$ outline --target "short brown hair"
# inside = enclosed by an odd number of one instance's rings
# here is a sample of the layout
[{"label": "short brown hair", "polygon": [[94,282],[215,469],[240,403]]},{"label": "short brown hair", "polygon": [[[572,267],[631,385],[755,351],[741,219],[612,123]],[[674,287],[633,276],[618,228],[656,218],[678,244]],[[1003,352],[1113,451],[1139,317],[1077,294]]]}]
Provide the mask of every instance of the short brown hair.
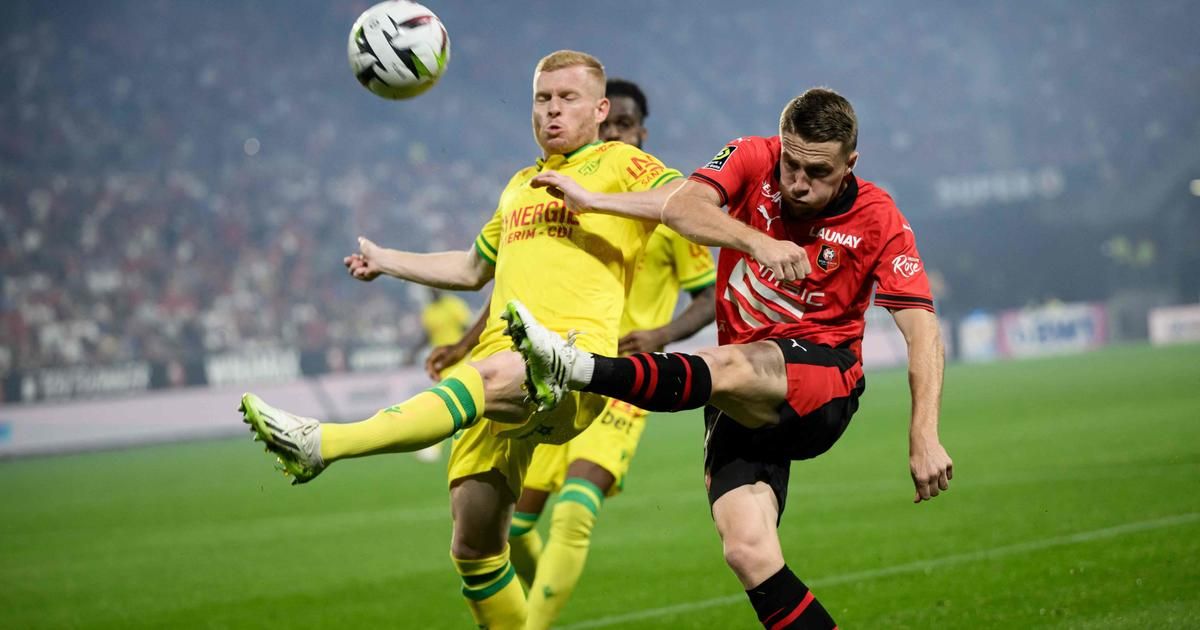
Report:
[{"label": "short brown hair", "polygon": [[799,135],[806,142],[841,142],[845,155],[856,150],[857,140],[857,121],[855,113],[849,101],[831,89],[819,87],[810,89],[791,100],[783,110],[780,117],[780,132]]},{"label": "short brown hair", "polygon": [[606,80],[605,68],[597,58],[587,53],[571,50],[558,50],[540,59],[535,69],[535,73],[553,71],[576,66],[583,66],[593,73],[603,84]]}]

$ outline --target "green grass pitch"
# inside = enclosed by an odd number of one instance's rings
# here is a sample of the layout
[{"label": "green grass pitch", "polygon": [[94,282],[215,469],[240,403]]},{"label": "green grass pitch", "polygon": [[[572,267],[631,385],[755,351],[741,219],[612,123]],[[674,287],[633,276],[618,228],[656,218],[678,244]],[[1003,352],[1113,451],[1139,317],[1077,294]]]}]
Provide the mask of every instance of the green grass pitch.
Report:
[{"label": "green grass pitch", "polygon": [[[1094,354],[1016,363],[952,366],[947,370],[941,431],[957,470],[951,491],[930,503],[913,506],[906,451],[907,387],[904,371],[871,372],[863,405],[840,444],[817,460],[796,464],[781,536],[791,567],[810,584],[843,628],[1200,628],[1200,345],[1171,348],[1117,347]],[[449,521],[442,467],[398,455],[341,463],[310,485],[291,488],[247,438],[0,463],[0,628],[329,627],[473,628],[448,557]],[[696,412],[652,418],[624,495],[608,502],[602,510],[588,568],[560,623],[566,628],[754,628],[757,624],[738,584],[724,565],[707,509],[700,470],[702,423]],[[241,422],[231,399],[229,423]]]}]

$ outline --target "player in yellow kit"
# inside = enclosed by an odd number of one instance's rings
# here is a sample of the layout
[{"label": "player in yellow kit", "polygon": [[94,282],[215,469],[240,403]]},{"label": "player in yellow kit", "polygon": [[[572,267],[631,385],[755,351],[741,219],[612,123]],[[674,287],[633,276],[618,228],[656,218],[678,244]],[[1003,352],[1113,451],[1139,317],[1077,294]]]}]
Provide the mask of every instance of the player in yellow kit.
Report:
[{"label": "player in yellow kit", "polygon": [[[428,346],[434,348],[451,343],[462,337],[472,318],[470,307],[461,297],[438,289],[429,289],[430,300],[421,311],[421,323],[424,334],[417,338],[409,354],[410,363],[415,363],[422,349]],[[434,463],[440,459],[443,445],[439,442],[413,453],[418,460],[427,463]],[[457,366],[456,365],[446,366],[445,373]]]},{"label": "player in yellow kit", "polygon": [[515,174],[502,192],[496,211],[468,251],[420,254],[383,248],[360,238],[360,253],[345,258],[352,276],[368,281],[382,274],[441,288],[479,290],[489,279],[495,279],[491,316],[471,361],[453,370],[436,386],[361,422],[339,425],[303,418],[271,406],[249,393],[242,398],[243,417],[298,483],[308,481],[339,459],[419,449],[462,430],[451,449],[449,480],[453,526],[451,557],[463,583],[462,592],[477,624],[493,630],[523,627],[528,604],[509,561],[508,530],[514,505],[536,444],[565,442],[586,428],[602,409],[606,399],[586,394],[565,400],[551,412],[535,412],[524,393],[525,367],[503,333],[502,309],[509,299],[521,299],[557,332],[580,331],[580,346],[594,352],[615,352],[627,285],[653,224],[604,214],[583,215],[567,211],[560,200],[530,183],[536,174],[552,171],[567,174],[595,190],[632,193],[618,196],[623,207],[656,210],[682,181],[680,174],[632,145],[598,141],[598,128],[608,113],[603,66],[593,56],[562,50],[541,59],[534,73],[533,129],[544,156]]},{"label": "player in yellow kit", "polygon": [[[610,399],[599,419],[577,437],[563,445],[541,445],[536,450],[509,530],[513,564],[519,577],[529,588],[528,630],[548,628],[556,620],[582,574],[598,512],[605,498],[620,493],[645,426],[647,412],[623,402]],[[658,225],[638,262],[622,318],[619,350],[623,353],[659,351],[668,343],[688,337],[714,320],[715,265],[708,249],[691,243],[669,228]],[[620,141],[640,147],[647,134],[643,119],[649,114],[645,96],[636,84],[613,78],[606,85],[611,109],[599,132],[603,140]],[[461,359],[478,340],[469,335],[454,344],[434,349],[426,363],[427,369],[433,375],[441,366]],[[559,491],[559,500],[553,511],[550,534],[545,548],[535,526],[551,493]],[[690,293],[692,300],[678,318],[672,319],[680,290]]]},{"label": "player in yellow kit", "polygon": [[416,350],[427,344],[435,348],[455,341],[463,335],[467,325],[471,322],[471,310],[465,300],[451,293],[435,289],[430,289],[430,302],[421,311],[421,323],[424,333]]}]

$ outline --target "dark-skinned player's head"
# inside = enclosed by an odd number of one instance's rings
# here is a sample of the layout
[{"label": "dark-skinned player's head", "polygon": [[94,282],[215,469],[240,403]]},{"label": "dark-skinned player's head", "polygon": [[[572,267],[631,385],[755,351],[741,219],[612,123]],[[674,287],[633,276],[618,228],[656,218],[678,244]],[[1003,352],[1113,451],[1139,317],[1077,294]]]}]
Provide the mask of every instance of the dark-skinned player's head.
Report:
[{"label": "dark-skinned player's head", "polygon": [[842,96],[827,88],[813,88],[790,101],[781,114],[780,121],[781,152],[780,159],[780,179],[784,205],[791,213],[804,214],[821,211],[842,191],[857,159],[857,119],[851,104]]},{"label": "dark-skinned player's head", "polygon": [[606,85],[606,95],[610,103],[610,109],[607,117],[600,127],[600,139],[606,141],[620,141],[641,148],[648,133],[643,121],[649,116],[648,107],[645,95],[637,84],[623,79],[609,79]]}]

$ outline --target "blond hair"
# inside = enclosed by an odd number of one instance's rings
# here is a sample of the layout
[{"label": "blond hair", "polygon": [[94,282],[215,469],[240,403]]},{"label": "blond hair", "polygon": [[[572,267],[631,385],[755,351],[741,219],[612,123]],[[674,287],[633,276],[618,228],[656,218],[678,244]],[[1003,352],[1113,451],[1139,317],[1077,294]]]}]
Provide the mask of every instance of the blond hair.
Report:
[{"label": "blond hair", "polygon": [[571,50],[559,50],[543,57],[538,63],[535,69],[535,73],[548,72],[578,66],[583,66],[603,84],[606,80],[605,68],[597,58],[587,53]]}]

